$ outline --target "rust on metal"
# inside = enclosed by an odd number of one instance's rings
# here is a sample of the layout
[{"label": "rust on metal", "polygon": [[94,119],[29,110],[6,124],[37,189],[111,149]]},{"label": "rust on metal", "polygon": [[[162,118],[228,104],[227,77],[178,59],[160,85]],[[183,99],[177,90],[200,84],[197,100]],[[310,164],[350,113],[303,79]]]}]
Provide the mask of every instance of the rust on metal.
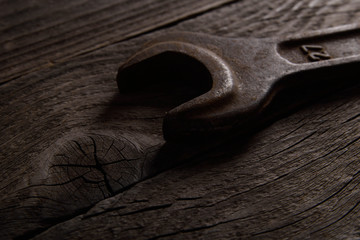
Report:
[{"label": "rust on metal", "polygon": [[[136,88],[136,84],[131,76],[137,71],[136,66],[143,63],[150,64],[160,60],[153,60],[158,56],[168,55],[166,59],[167,66],[182,67],[177,59],[185,56],[198,62],[199,66],[191,70],[195,76],[194,81],[202,81],[200,76],[204,71],[196,71],[203,66],[211,77],[211,82],[205,93],[172,109],[166,114],[163,124],[164,137],[168,140],[187,139],[193,137],[204,137],[249,127],[258,118],[260,113],[265,109],[279,90],[291,86],[307,79],[333,75],[341,76],[342,72],[357,68],[360,60],[360,32],[359,28],[351,26],[325,30],[296,36],[285,39],[225,38],[203,34],[186,32],[172,33],[161,37],[150,43],[143,49],[130,58],[127,62],[120,67],[117,78],[118,85],[120,92],[131,91],[131,87]],[[158,71],[167,70],[163,68]]]}]

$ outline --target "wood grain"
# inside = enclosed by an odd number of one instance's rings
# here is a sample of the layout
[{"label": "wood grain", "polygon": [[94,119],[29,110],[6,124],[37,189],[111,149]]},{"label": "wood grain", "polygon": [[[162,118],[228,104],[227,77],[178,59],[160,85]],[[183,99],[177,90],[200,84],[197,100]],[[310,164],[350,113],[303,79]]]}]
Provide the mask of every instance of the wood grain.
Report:
[{"label": "wood grain", "polygon": [[9,1],[3,2],[1,8],[6,10],[0,16],[2,20],[0,27],[1,34],[0,47],[0,83],[4,83],[36,69],[52,66],[60,61],[64,61],[70,57],[86,53],[113,43],[118,42],[190,17],[219,7],[233,0],[181,1],[153,1],[149,0],[135,1],[122,0],[90,1],[85,0],[58,2],[46,0],[38,0],[36,1]]},{"label": "wood grain", "polygon": [[[248,1],[244,0],[145,35],[131,39],[58,63],[53,67],[26,74],[0,87],[0,111],[1,117],[0,156],[0,214],[1,234],[5,239],[14,237],[46,239],[101,238],[136,239],[242,239],[276,239],[286,238],[305,239],[344,238],[355,239],[359,237],[359,180],[358,141],[360,137],[358,118],[359,106],[359,86],[333,93],[300,110],[277,121],[246,139],[242,136],[188,160],[188,164],[168,171],[146,180],[147,172],[143,173],[144,166],[151,166],[164,145],[161,130],[162,117],[167,110],[181,102],[183,96],[173,97],[176,92],[119,96],[114,79],[118,65],[139,48],[144,42],[168,31],[179,30],[197,31],[232,37],[244,36],[269,37],[358,22],[360,5],[358,1]],[[181,153],[188,151],[178,146],[167,151],[163,164],[176,161]]]},{"label": "wood grain", "polygon": [[[136,236],[140,239],[192,239],[196,238],[247,239],[355,239],[359,237],[359,162],[357,157],[359,153],[359,134],[358,119],[347,119],[353,116],[359,102],[359,86],[353,89],[341,92],[330,98],[323,99],[317,103],[275,123],[268,128],[261,131],[246,141],[240,139],[203,156],[200,163],[184,166],[164,173],[154,178],[138,184],[128,191],[103,201],[86,213],[66,223],[57,225],[37,238],[44,239],[58,235],[62,238],[80,238],[85,233],[96,237],[96,231],[101,231],[103,236],[124,239]],[[97,230],[92,230],[89,226],[97,226]]]}]

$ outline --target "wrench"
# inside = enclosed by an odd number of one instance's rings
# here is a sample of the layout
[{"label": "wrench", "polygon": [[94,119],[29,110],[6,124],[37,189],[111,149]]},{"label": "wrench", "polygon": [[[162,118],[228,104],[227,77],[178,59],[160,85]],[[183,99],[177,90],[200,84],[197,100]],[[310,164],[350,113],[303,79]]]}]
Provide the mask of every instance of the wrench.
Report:
[{"label": "wrench", "polygon": [[[177,59],[185,56],[202,64],[207,70],[211,77],[211,85],[205,93],[168,111],[163,119],[163,133],[166,140],[171,141],[214,136],[235,131],[240,132],[254,125],[259,119],[260,115],[279,91],[287,87],[295,86],[310,79],[314,81],[319,78],[341,77],[345,72],[356,72],[360,65],[360,27],[351,25],[297,35],[285,39],[265,38],[261,39],[251,38],[227,38],[197,33],[184,32],[172,33],[158,38],[133,56],[119,68],[117,79],[118,87],[120,92],[125,92],[131,89],[130,85],[134,84],[136,72],[145,70],[137,67],[143,63],[148,64],[153,61],[157,64],[161,64],[161,56],[169,55],[163,58],[166,64],[179,64],[179,68],[183,68]],[[167,80],[171,81],[171,74]],[[152,68],[151,63],[147,69]],[[155,58],[160,56],[160,60]]]}]

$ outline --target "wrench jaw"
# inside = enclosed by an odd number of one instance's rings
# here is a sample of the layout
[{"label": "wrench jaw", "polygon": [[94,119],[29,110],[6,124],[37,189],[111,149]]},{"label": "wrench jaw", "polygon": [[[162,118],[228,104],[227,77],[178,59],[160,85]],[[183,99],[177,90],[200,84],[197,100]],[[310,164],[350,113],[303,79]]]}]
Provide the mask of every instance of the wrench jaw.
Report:
[{"label": "wrench jaw", "polygon": [[[139,52],[128,60],[125,64],[120,67],[117,79],[118,86],[120,92],[127,92],[132,91],[131,82],[137,80],[127,77],[129,69],[135,68],[134,72],[136,72],[136,66],[163,54],[172,54],[173,59],[167,59],[172,64],[176,64],[176,57],[184,55],[193,59],[202,64],[207,70],[210,75],[211,87],[201,95],[194,98],[172,109],[166,113],[163,122],[163,134],[166,141],[187,141],[221,136],[225,133],[228,133],[234,129],[240,129],[247,125],[266,103],[264,103],[267,97],[264,93],[268,93],[268,86],[251,83],[255,87],[251,88],[248,86],[252,81],[241,79],[242,72],[233,72],[239,69],[239,62],[219,56],[217,53],[206,48],[201,47],[192,39],[186,39],[192,35],[186,34],[183,39],[177,35],[176,41],[172,38],[164,39],[160,42],[156,42]],[[226,45],[228,42],[223,42],[217,38],[212,39],[218,44]],[[196,40],[202,40],[203,35],[194,35]],[[238,56],[238,52],[234,51],[234,55]],[[200,77],[194,81],[201,81]],[[161,71],[166,69],[158,69]]]},{"label": "wrench jaw", "polygon": [[256,92],[256,98],[251,97],[253,94],[246,94],[239,87],[222,98],[217,99],[211,95],[205,94],[199,97],[205,97],[201,105],[192,105],[197,99],[192,100],[169,111],[164,119],[163,126],[163,131],[164,137],[167,141],[176,142],[206,140],[220,139],[224,137],[234,136],[238,134],[246,134],[255,126],[260,122],[259,118],[259,114],[266,108],[277,91],[276,89],[269,89],[263,94]]},{"label": "wrench jaw", "polygon": [[212,52],[208,50],[190,43],[173,41],[167,41],[154,44],[138,53],[128,60],[125,64],[120,67],[117,79],[118,87],[121,93],[132,91],[131,82],[133,80],[128,77],[128,70],[154,57],[171,53],[175,59],[179,55],[185,55],[196,60],[205,66],[211,75],[212,87],[205,93],[168,111],[164,117],[163,128],[163,132],[165,140],[177,140],[187,138],[197,133],[213,132],[222,118],[220,112],[226,109],[231,110],[233,101],[238,94],[239,88],[239,82],[236,78],[231,69],[225,61]]}]

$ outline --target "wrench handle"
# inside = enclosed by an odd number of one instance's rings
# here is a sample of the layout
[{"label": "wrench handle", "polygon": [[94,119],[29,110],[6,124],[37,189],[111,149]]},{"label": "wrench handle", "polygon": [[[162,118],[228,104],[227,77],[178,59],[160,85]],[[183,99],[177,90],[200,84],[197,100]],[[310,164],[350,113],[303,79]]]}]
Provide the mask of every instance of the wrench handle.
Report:
[{"label": "wrench handle", "polygon": [[312,70],[324,67],[331,67],[337,65],[351,64],[360,61],[360,30],[359,26],[349,25],[315,32],[305,35],[298,35],[283,41],[278,44],[278,52],[280,56],[288,61],[293,65],[295,65],[295,71],[304,70]]}]

